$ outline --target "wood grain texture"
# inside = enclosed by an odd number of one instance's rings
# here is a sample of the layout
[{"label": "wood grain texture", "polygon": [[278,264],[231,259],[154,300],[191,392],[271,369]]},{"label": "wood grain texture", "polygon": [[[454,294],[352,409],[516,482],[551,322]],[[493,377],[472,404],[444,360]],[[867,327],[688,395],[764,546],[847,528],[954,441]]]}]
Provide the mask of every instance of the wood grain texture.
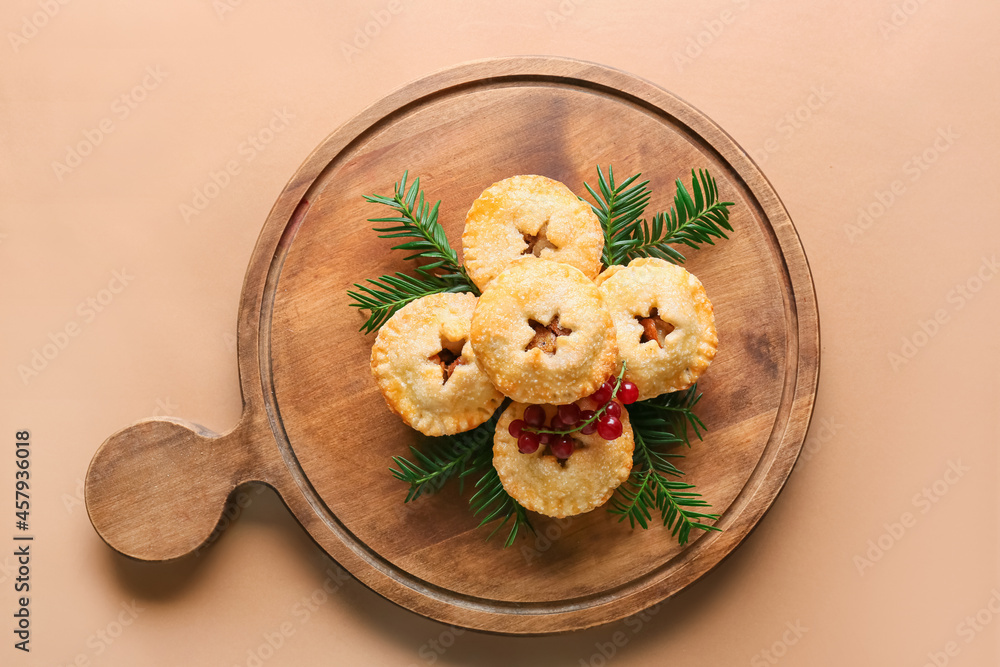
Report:
[{"label": "wood grain texture", "polygon": [[[536,634],[582,628],[628,616],[677,592],[712,569],[738,545],[773,502],[799,454],[813,407],[819,368],[818,313],[806,259],[790,219],[770,185],[739,147],[705,116],[663,90],[624,73],[583,62],[549,58],[510,58],[466,64],[428,77],[384,98],[328,137],[295,174],[268,217],[246,274],[238,328],[244,417],[234,431],[217,437],[162,420],[141,423],[111,437],[96,454],[87,479],[87,504],[96,529],[111,546],[131,556],[151,560],[176,557],[197,547],[211,533],[228,493],[242,482],[257,480],[273,485],[316,542],[361,581],[397,604],[447,623],[494,632]],[[356,332],[363,319],[347,305],[346,289],[355,281],[410,267],[371,231],[366,219],[382,213],[362,200],[363,193],[386,193],[407,168],[433,200],[441,199],[440,220],[457,249],[466,212],[477,195],[493,182],[517,173],[546,175],[582,194],[597,165],[613,164],[619,176],[642,171],[655,192],[649,210],[669,208],[675,177],[689,182],[691,168],[707,168],[717,177],[721,197],[734,202],[732,239],[688,254],[687,267],[701,279],[716,309],[720,352],[700,384],[705,394],[698,411],[710,430],[681,465],[721,517],[722,533],[698,534],[681,549],[665,530],[633,531],[603,510],[560,521],[533,516],[539,535],[504,551],[497,539],[487,543],[454,487],[404,506],[405,488],[387,473],[391,455],[404,453],[417,435],[386,409],[367,368],[372,337]]]}]

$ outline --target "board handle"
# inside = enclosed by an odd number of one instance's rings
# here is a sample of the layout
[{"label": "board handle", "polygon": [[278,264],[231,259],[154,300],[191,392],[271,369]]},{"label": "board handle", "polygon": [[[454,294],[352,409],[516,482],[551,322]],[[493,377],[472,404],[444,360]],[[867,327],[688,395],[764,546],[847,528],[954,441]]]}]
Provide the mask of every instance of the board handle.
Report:
[{"label": "board handle", "polygon": [[255,478],[247,473],[252,455],[252,430],[244,420],[230,432],[219,435],[190,422],[171,418],[158,418],[140,421],[112,435],[98,449],[88,469],[85,487],[86,506],[95,529],[108,545],[131,558],[153,561],[177,558],[195,550],[209,538],[219,521],[229,494],[240,484]]}]

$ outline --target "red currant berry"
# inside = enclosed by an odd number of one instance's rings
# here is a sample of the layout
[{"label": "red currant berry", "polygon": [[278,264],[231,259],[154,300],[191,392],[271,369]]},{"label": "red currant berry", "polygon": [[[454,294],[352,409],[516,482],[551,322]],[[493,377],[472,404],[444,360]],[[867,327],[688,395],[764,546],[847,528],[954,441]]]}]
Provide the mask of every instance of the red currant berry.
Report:
[{"label": "red currant berry", "polygon": [[549,446],[550,452],[558,458],[563,460],[568,459],[573,452],[575,448],[573,439],[566,435],[560,437]]},{"label": "red currant berry", "polygon": [[616,417],[606,414],[598,421],[598,433],[604,440],[614,440],[621,436],[623,431],[622,422]]},{"label": "red currant berry", "polygon": [[[585,435],[591,435],[597,431],[597,422],[595,421],[582,428],[580,432]],[[585,422],[594,417],[595,412],[591,410],[586,410],[581,413],[580,420],[581,422]]]},{"label": "red currant berry", "polygon": [[596,402],[600,406],[608,402],[612,397],[613,388],[608,386],[606,381],[597,391],[589,397]]},{"label": "red currant berry", "polygon": [[557,436],[547,433],[539,434],[540,438],[540,444],[545,445],[550,445],[554,441]]},{"label": "red currant berry", "polygon": [[559,406],[558,411],[558,418],[564,423],[571,426],[576,424],[580,417],[581,409],[574,403]]},{"label": "red currant berry", "polygon": [[522,420],[513,420],[508,427],[508,431],[511,436],[515,438],[519,438],[521,434],[522,430],[527,424]]},{"label": "red currant berry", "polygon": [[622,382],[619,392],[618,397],[622,404],[628,405],[638,401],[639,391],[637,385],[630,381],[627,380]]},{"label": "red currant berry", "polygon": [[518,448],[521,453],[528,454],[534,453],[538,448],[540,444],[540,439],[539,434],[531,432],[522,432],[518,438]]},{"label": "red currant berry", "polygon": [[605,411],[604,415],[610,415],[616,418],[620,418],[622,410],[622,407],[620,403],[613,401],[608,404]]},{"label": "red currant berry", "polygon": [[525,409],[523,417],[525,422],[530,426],[535,427],[541,427],[545,422],[546,417],[544,409],[539,405],[532,405]]}]

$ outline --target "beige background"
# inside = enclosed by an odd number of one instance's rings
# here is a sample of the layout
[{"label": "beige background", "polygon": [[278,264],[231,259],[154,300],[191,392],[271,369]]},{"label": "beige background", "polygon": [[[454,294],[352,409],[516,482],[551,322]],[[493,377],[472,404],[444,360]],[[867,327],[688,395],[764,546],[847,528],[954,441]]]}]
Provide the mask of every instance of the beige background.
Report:
[{"label": "beige background", "polygon": [[[684,3],[553,0],[508,2],[187,0],[183,2],[12,0],[0,9],[0,170],[0,288],[2,311],[0,500],[0,664],[27,665],[505,665],[925,665],[998,665],[1000,574],[998,570],[997,461],[1000,349],[997,211],[1000,5],[989,1],[912,0],[785,3],[745,0]],[[756,158],[789,209],[810,259],[820,304],[823,357],[819,400],[803,455],[769,516],[719,569],[649,616],[565,636],[517,639],[456,632],[395,607],[352,580],[322,588],[331,566],[270,491],[248,491],[232,528],[199,555],[166,565],[138,564],[117,556],[96,537],[82,505],[82,475],[103,438],[137,418],[167,413],[225,431],[240,413],[234,335],[241,280],[257,235],[273,201],[303,159],[323,137],[375,99],[438,68],[476,58],[514,54],[557,54],[595,61],[635,73],[673,91],[712,117]],[[32,653],[12,649],[13,433],[24,427],[33,433]],[[241,168],[195,216],[181,211],[231,159]],[[268,125],[275,111],[292,115],[272,141],[258,149],[240,145]],[[36,376],[19,373],[52,340],[65,343]],[[53,168],[80,141],[97,144],[69,170]]]}]

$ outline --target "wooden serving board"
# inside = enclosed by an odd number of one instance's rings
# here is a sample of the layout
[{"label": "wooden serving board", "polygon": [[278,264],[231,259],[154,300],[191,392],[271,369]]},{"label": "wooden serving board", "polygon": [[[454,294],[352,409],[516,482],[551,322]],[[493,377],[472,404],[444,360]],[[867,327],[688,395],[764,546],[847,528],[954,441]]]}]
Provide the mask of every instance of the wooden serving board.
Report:
[{"label": "wooden serving board", "polygon": [[[506,58],[462,65],[424,78],[374,104],[327,138],[289,181],[264,225],[246,275],[238,321],[238,351],[244,409],[239,425],[221,436],[174,418],[141,421],[111,436],[96,453],[86,479],[86,502],[94,526],[108,545],[133,558],[162,561],[192,552],[212,534],[229,493],[240,484],[258,480],[273,487],[321,548],[366,585],[407,609],[450,624],[500,633],[535,634],[578,629],[619,619],[669,597],[711,570],[739,544],[775,500],[801,449],[813,407],[819,367],[818,313],[807,260],[788,215],[766,178],[729,136],[697,110],[650,83],[607,67],[555,58]],[[596,184],[595,166],[612,164],[620,178],[641,170],[654,193],[649,212],[670,207],[676,177],[690,183],[691,168],[707,168],[717,179],[722,199],[732,201],[732,239],[688,253],[687,267],[702,280],[715,307],[720,344],[714,363],[699,384],[705,395],[697,410],[709,429],[681,465],[721,517],[722,533],[692,533],[692,542],[681,548],[665,529],[633,530],[602,509],[563,521],[532,515],[538,533],[505,550],[497,538],[487,542],[454,486],[405,506],[406,487],[388,474],[391,455],[405,454],[418,435],[388,411],[369,373],[369,355],[374,336],[357,332],[364,318],[350,306],[346,291],[355,281],[412,268],[365,221],[385,212],[361,199],[365,193],[388,193],[405,170],[418,177],[431,201],[441,199],[440,218],[454,247],[459,248],[466,210],[487,185],[514,174],[541,174],[563,182],[580,195],[585,181]]]}]

